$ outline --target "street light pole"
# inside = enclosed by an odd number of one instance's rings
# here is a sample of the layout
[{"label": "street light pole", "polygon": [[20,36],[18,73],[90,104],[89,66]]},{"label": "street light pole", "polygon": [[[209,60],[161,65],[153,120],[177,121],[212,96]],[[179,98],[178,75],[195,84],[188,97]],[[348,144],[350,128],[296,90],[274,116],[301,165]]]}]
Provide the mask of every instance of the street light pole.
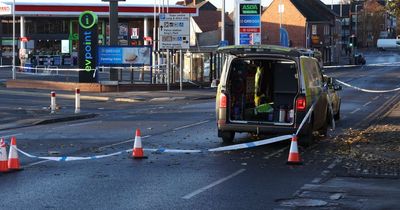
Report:
[{"label": "street light pole", "polygon": [[358,34],[357,29],[358,31],[357,25],[358,27],[358,6],[360,5],[356,5],[355,8],[356,21],[355,22],[355,34],[356,38]]},{"label": "street light pole", "polygon": [[12,46],[13,44],[12,49],[12,79],[15,80],[16,78],[16,66],[15,49],[15,0],[13,0],[13,12],[12,10],[13,18],[13,31]]},{"label": "street light pole", "polygon": [[221,41],[224,41],[225,39],[225,0],[222,0],[221,18]]}]

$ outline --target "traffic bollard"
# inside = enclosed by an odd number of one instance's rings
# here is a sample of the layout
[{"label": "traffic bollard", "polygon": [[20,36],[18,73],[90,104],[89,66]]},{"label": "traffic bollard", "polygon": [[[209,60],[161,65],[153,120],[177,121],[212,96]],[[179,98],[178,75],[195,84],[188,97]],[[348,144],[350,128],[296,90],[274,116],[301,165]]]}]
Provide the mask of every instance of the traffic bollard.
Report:
[{"label": "traffic bollard", "polygon": [[76,114],[80,113],[80,90],[81,89],[77,88],[75,90],[75,112]]},{"label": "traffic bollard", "polygon": [[51,91],[51,106],[50,104],[51,113],[55,113],[56,109],[56,93],[55,91]]}]

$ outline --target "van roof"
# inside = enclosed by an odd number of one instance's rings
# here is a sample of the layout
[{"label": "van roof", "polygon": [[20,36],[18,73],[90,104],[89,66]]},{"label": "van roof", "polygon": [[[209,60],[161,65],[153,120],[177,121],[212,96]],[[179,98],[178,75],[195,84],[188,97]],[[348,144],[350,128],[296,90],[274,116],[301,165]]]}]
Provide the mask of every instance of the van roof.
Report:
[{"label": "van roof", "polygon": [[218,48],[218,52],[224,53],[235,54],[233,55],[240,54],[261,54],[265,53],[270,54],[276,54],[290,56],[296,57],[300,57],[302,54],[299,50],[292,48],[285,47],[274,45],[231,45],[233,46],[229,46]]}]

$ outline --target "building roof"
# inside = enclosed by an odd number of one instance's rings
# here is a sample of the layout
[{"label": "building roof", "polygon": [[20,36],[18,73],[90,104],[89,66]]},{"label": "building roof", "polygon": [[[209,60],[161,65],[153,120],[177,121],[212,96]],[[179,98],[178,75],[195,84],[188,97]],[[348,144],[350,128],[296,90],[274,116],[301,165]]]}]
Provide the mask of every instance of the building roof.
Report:
[{"label": "building roof", "polygon": [[307,20],[307,21],[318,22],[329,22],[333,20],[335,18],[336,14],[332,11],[323,3],[319,0],[290,0],[293,4]]},{"label": "building roof", "polygon": [[212,3],[207,0],[199,0],[195,1],[191,0],[187,0],[183,1],[179,1],[175,4],[180,5],[191,7],[195,7],[199,9],[200,10],[217,10],[217,6],[216,8]]},{"label": "building roof", "polygon": [[[218,30],[219,28],[219,24],[221,21],[221,11],[204,10],[200,10],[199,12],[199,16],[193,18],[199,27],[203,32]],[[233,25],[233,22],[231,18],[227,15],[225,15],[225,24],[228,25]]]}]

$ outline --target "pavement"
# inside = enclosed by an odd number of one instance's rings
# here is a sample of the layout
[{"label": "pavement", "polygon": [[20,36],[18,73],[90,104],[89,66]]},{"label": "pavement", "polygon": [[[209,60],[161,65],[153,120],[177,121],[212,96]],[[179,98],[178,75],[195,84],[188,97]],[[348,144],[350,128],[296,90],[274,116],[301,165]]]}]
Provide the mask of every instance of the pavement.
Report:
[{"label": "pavement", "polygon": [[346,133],[337,137],[328,143],[330,149],[324,155],[336,157],[334,162],[328,166],[328,168],[321,173],[321,176],[302,186],[296,193],[293,198],[281,200],[280,205],[285,209],[304,209],[305,207],[315,209],[399,209],[400,199],[400,101],[386,113],[386,114],[377,120],[368,128],[359,130],[351,129]]},{"label": "pavement", "polygon": [[[81,92],[81,100],[122,103],[152,103],[150,102],[164,103],[181,100],[205,100],[215,98],[215,93],[216,89],[210,88],[201,88],[197,89],[193,89],[180,91],[137,91],[114,93],[91,93]],[[48,107],[41,108],[35,109],[14,108],[6,109],[4,108],[0,109],[0,131],[10,129],[37,125],[85,119],[97,117],[98,113],[91,113],[84,110],[77,114],[76,114],[71,110],[58,109],[55,113],[51,114]],[[20,95],[21,96],[49,97],[49,93],[42,90],[22,89],[0,89],[0,94]],[[70,99],[75,99],[75,94],[67,91],[57,91],[57,98]]]}]

